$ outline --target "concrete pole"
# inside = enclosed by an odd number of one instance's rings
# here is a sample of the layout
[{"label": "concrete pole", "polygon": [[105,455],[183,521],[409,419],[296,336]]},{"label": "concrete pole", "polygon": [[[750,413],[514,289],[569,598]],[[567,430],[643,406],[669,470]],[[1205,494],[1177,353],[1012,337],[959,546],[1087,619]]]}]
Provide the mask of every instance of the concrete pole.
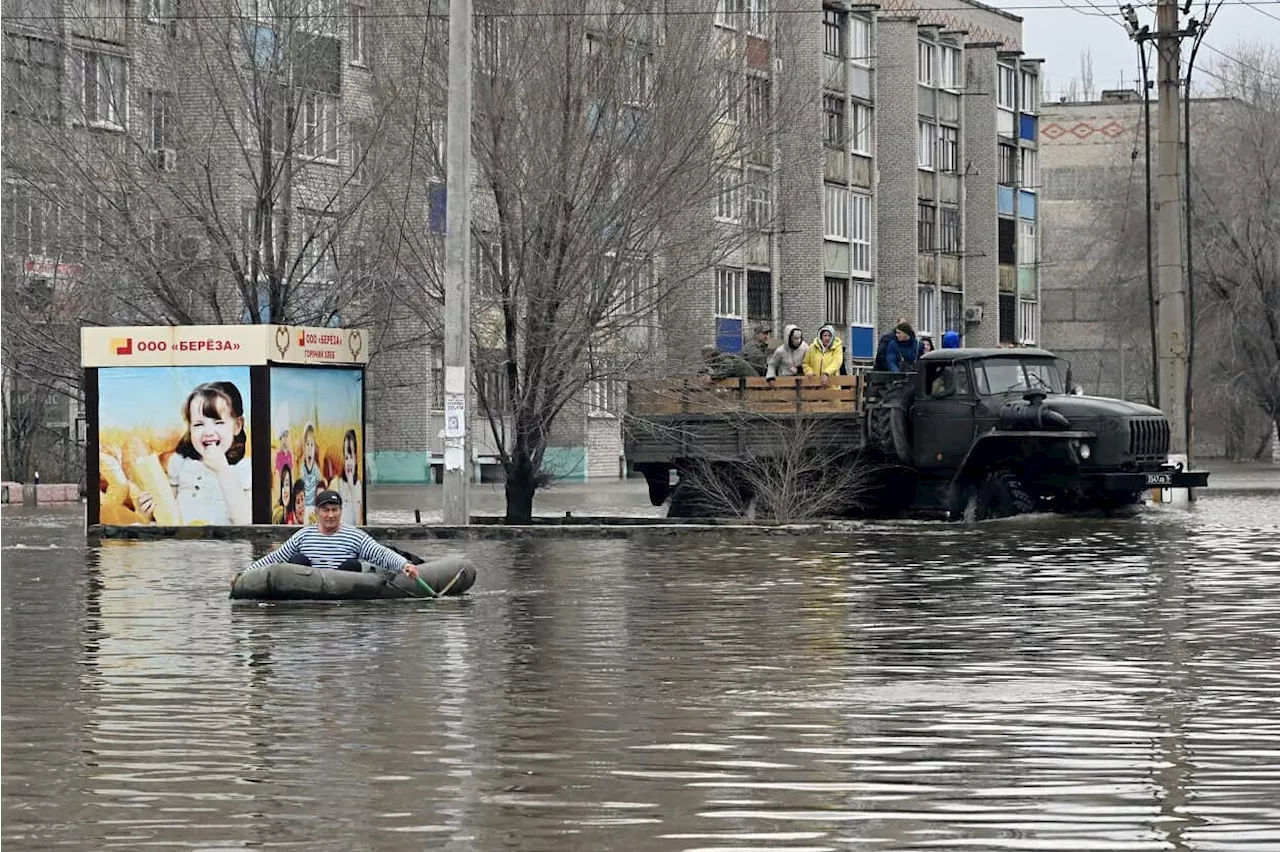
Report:
[{"label": "concrete pole", "polygon": [[1187,345],[1186,291],[1183,258],[1183,203],[1179,173],[1180,38],[1176,0],[1157,0],[1158,89],[1157,188],[1158,346],[1158,398],[1171,428],[1170,459],[1190,464],[1186,433]]},{"label": "concrete pole", "polygon": [[470,379],[470,283],[472,60],[472,0],[450,0],[446,158],[446,196],[444,353],[445,417],[443,521],[448,525],[469,524],[470,449],[468,400]]}]

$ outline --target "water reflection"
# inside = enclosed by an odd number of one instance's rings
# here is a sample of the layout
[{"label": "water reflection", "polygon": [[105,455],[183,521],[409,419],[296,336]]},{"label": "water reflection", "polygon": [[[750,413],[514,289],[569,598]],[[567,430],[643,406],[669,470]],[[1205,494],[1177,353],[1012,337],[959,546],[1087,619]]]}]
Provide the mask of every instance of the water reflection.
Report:
[{"label": "water reflection", "polygon": [[468,600],[269,606],[228,602],[226,578],[255,554],[247,544],[212,542],[114,543],[86,550],[70,516],[4,515],[4,839],[20,848],[271,847],[342,850],[743,849],[1268,849],[1280,846],[1280,721],[1276,717],[1280,584],[1275,494],[1205,500],[1193,510],[1118,520],[1021,519],[968,529],[934,524],[868,524],[841,535],[468,544],[483,573]]}]

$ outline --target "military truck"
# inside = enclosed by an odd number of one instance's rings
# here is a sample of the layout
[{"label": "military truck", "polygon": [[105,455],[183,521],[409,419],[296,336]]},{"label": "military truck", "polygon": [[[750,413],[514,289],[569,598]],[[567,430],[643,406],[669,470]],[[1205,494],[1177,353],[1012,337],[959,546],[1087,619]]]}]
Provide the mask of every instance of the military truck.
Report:
[{"label": "military truck", "polygon": [[[868,484],[847,514],[937,513],[950,518],[984,519],[1037,511],[1112,510],[1139,503],[1148,489],[1205,487],[1209,474],[1168,463],[1170,424],[1157,408],[1121,400],[1089,396],[1067,386],[1067,364],[1044,349],[952,349],[930,352],[907,373],[863,372],[821,380],[817,378],[634,381],[629,392],[625,453],[633,469],[645,475],[653,505],[670,502],[669,515],[683,517],[715,514],[705,494],[706,470],[732,482],[735,470],[756,459],[796,452],[796,440],[805,441],[805,451],[821,455],[826,471],[861,465]],[[733,482],[737,491],[750,490],[752,482]],[[821,489],[821,475],[811,485]]]}]

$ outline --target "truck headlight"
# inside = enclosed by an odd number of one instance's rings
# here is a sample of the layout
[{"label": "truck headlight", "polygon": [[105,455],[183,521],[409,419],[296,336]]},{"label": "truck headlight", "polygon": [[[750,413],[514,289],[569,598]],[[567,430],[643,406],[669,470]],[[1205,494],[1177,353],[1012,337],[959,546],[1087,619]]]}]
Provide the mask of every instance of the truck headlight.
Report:
[{"label": "truck headlight", "polygon": [[1079,449],[1079,452],[1081,459],[1086,460],[1090,458],[1091,454],[1091,447],[1086,443],[1082,443]]}]

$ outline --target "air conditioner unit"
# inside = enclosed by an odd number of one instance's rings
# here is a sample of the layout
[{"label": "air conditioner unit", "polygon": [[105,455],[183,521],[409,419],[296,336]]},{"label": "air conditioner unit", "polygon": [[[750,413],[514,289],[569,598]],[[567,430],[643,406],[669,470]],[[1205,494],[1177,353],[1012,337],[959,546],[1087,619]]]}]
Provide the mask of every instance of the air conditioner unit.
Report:
[{"label": "air conditioner unit", "polygon": [[965,308],[964,313],[964,318],[966,322],[974,323],[981,322],[983,318],[983,306],[973,306]]}]

